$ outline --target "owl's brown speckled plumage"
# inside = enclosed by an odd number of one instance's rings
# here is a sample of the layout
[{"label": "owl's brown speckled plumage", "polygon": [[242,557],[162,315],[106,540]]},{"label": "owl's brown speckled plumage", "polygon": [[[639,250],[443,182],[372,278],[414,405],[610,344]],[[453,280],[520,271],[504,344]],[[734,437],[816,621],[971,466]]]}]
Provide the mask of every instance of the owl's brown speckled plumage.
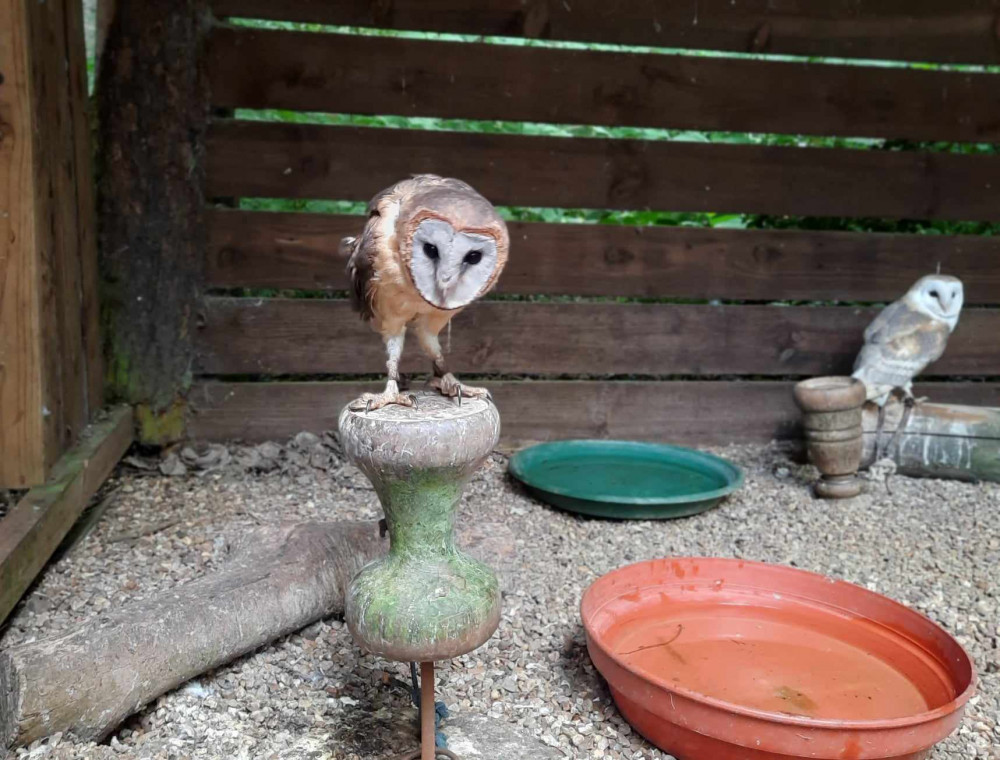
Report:
[{"label": "owl's brown speckled plumage", "polygon": [[382,337],[387,347],[389,380],[382,394],[366,394],[358,401],[361,408],[378,408],[388,403],[413,404],[412,398],[398,392],[398,366],[407,327],[413,328],[425,353],[433,360],[434,376],[430,384],[447,396],[487,396],[487,390],[461,385],[446,368],[437,335],[461,309],[493,288],[506,262],[509,246],[508,229],[491,204],[470,186],[460,180],[420,174],[379,192],[370,202],[368,220],[360,237],[343,239],[340,250],[350,256],[348,265],[353,305]]}]

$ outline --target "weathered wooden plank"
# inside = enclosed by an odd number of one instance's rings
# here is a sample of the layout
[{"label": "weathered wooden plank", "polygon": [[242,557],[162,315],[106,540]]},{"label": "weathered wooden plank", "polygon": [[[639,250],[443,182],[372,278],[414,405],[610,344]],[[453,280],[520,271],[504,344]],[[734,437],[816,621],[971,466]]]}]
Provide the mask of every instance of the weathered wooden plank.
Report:
[{"label": "weathered wooden plank", "polygon": [[[848,373],[861,344],[863,330],[877,311],[844,307],[723,306],[597,303],[532,303],[491,301],[476,304],[453,319],[451,366],[459,373],[527,373],[541,375],[815,375]],[[199,336],[196,369],[205,374],[251,374],[384,373],[384,346],[368,325],[361,322],[346,300],[221,298],[207,298],[205,318]],[[1000,375],[1000,357],[996,350],[996,337],[1000,332],[1000,309],[970,309],[966,310],[943,358],[928,369],[928,375],[976,376]],[[403,371],[428,371],[413,338],[403,364]]]},{"label": "weathered wooden plank", "polygon": [[496,35],[670,47],[815,56],[974,63],[1000,63],[1000,49],[996,42],[995,21],[1000,5],[996,0],[885,0],[861,4],[853,0],[787,0],[778,4],[770,0],[699,0],[696,4],[645,0],[577,0],[571,3],[552,0],[481,0],[473,7],[461,0],[395,0],[391,3],[374,3],[369,0],[287,0],[278,4],[270,0],[211,0],[216,15],[483,35]]},{"label": "weathered wooden plank", "polygon": [[412,173],[428,172],[463,177],[496,204],[536,206],[796,214],[990,220],[1000,219],[1000,156],[974,155],[588,139],[323,126],[310,124],[226,121],[213,124],[208,133],[207,192],[209,197],[256,196],[367,200],[379,190]]},{"label": "weathered wooden plank", "polygon": [[0,73],[4,77],[0,91],[0,486],[26,487],[43,481],[48,467],[71,445],[88,419],[92,401],[101,396],[96,275],[97,258],[93,238],[93,209],[86,206],[91,190],[89,127],[85,110],[86,62],[83,47],[82,8],[75,2],[21,3],[3,0],[0,9],[4,39],[0,47]]},{"label": "weathered wooden plank", "polygon": [[[938,267],[964,279],[966,304],[1000,303],[1000,238],[984,236],[944,236],[786,230],[747,230],[508,222],[514,251],[499,282],[499,292],[522,294],[657,297],[751,300],[814,300],[893,301],[920,277]],[[364,217],[297,213],[277,213],[214,209],[207,214],[206,285],[210,288],[280,288],[339,291],[349,288],[343,261],[335,255],[340,237],[359,233]]]},{"label": "weathered wooden plank", "polygon": [[[756,443],[799,437],[800,414],[792,399],[792,383],[783,381],[731,382],[689,381],[643,382],[546,381],[486,381],[502,414],[504,445],[563,438],[590,437],[641,439],[699,445],[724,445],[730,443]],[[344,405],[365,391],[380,389],[379,383],[335,382],[236,383],[202,381],[192,387],[189,432],[195,439],[263,441],[291,436],[305,429],[317,433],[337,429],[337,418]],[[922,383],[915,391],[941,401],[971,404],[1000,404],[1000,383]]]},{"label": "weathered wooden plank", "polygon": [[600,125],[987,142],[1000,138],[1000,82],[991,74],[672,55],[642,54],[417,40],[397,38],[217,27],[211,36],[208,62],[214,106],[234,108],[280,108],[293,110]]},{"label": "weathered wooden plank", "polygon": [[[900,432],[896,443],[883,453],[895,461],[901,473],[914,476],[951,478],[1000,482],[1000,408],[940,403],[933,395],[932,400],[918,405],[913,409],[904,430]],[[863,413],[864,441],[863,463],[871,463],[875,455],[879,411],[873,404],[867,404]],[[881,446],[886,448],[895,435],[903,415],[903,404],[893,403],[887,406],[881,436]]]},{"label": "weathered wooden plank", "polygon": [[84,310],[89,318],[91,339],[96,341],[97,299],[95,283],[90,283],[88,296],[94,302],[88,306],[83,300],[83,260],[96,269],[96,248],[84,252],[81,246],[88,234],[80,225],[93,226],[93,211],[86,220],[80,218],[80,184],[93,181],[89,170],[79,176],[78,160],[90,161],[90,150],[81,155],[80,141],[89,143],[90,129],[84,105],[85,93],[78,90],[78,77],[86,75],[86,56],[84,52],[82,6],[71,0],[35,4],[32,16],[32,38],[36,93],[36,141],[42,161],[35,181],[46,210],[38,220],[44,235],[51,236],[51,248],[38,251],[45,263],[41,283],[47,305],[42,318],[53,321],[44,350],[47,376],[59,398],[50,409],[56,421],[59,445],[56,456],[71,446],[89,419],[87,355],[84,343]]},{"label": "weathered wooden plank", "polygon": [[20,487],[41,480],[47,464],[44,419],[40,413],[25,415],[25,410],[39,410],[44,406],[47,389],[41,382],[41,330],[38,285],[38,261],[35,255],[36,227],[34,194],[24,190],[31,187],[35,158],[32,138],[31,83],[27,19],[24,4],[15,0],[1,0],[0,5],[0,27],[3,31],[3,42],[0,46],[0,69],[5,79],[0,92],[0,210],[0,314],[0,487]]},{"label": "weathered wooden plank", "polygon": [[104,420],[94,424],[81,435],[79,443],[58,461],[46,483],[31,489],[0,523],[0,623],[4,620],[49,558],[132,441],[132,413],[130,408],[122,407],[112,411]]},{"label": "weathered wooden plank", "polygon": [[[65,252],[62,236],[65,208],[57,194],[61,180],[59,92],[66,71],[58,45],[61,29],[51,29],[51,7],[14,0],[1,0],[0,21],[4,41],[0,46],[0,72],[5,77],[0,92],[0,486],[19,488],[39,483],[61,452],[66,436],[64,422],[76,420],[75,410],[65,408],[60,359],[61,322],[67,315],[59,301],[64,274],[59,266]],[[73,373],[73,345],[70,341],[67,371]],[[49,51],[44,44],[46,32],[57,37]]]},{"label": "weathered wooden plank", "polygon": [[42,371],[49,394],[45,409],[52,430],[49,463],[53,462],[70,444],[78,428],[68,436],[66,431],[83,424],[80,405],[82,401],[81,360],[78,314],[79,303],[72,289],[78,281],[78,262],[68,247],[75,224],[75,206],[67,192],[69,184],[66,174],[71,165],[66,159],[72,154],[72,137],[67,142],[67,82],[64,63],[66,44],[60,2],[35,5],[29,4],[30,55],[33,85],[32,110],[36,162],[30,186],[36,196],[37,246],[34,253],[39,263],[39,291],[41,302]]}]

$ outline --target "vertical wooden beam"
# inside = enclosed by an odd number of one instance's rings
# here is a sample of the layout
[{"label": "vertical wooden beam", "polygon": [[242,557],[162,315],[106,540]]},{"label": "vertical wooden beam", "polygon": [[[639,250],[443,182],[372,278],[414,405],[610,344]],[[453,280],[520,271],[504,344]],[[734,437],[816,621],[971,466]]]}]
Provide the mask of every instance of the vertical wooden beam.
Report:
[{"label": "vertical wooden beam", "polygon": [[190,383],[194,334],[199,317],[204,251],[204,138],[210,102],[202,55],[209,18],[206,0],[162,0],[158,2],[117,3],[107,29],[97,86],[100,128],[98,160],[99,226],[109,390],[116,397],[136,405],[144,441],[163,442],[181,432],[185,409],[180,402]]},{"label": "vertical wooden beam", "polygon": [[44,343],[42,351],[44,372],[52,392],[52,403],[49,408],[55,423],[56,451],[52,461],[70,447],[87,420],[80,314],[82,306],[80,284],[81,264],[75,235],[79,223],[76,193],[74,124],[70,108],[66,6],[73,0],[53,0],[43,3],[24,3],[31,9],[29,18],[31,62],[36,97],[32,103],[38,160],[35,173],[39,236],[43,243],[38,250],[43,262],[42,270]]},{"label": "vertical wooden beam", "polygon": [[41,482],[56,452],[54,421],[51,411],[53,389],[43,371],[43,263],[39,251],[45,242],[39,231],[40,199],[34,191],[37,167],[40,161],[33,132],[34,120],[33,103],[37,96],[32,75],[29,11],[24,0],[0,0],[0,177],[0,486],[21,487]]},{"label": "vertical wooden beam", "polygon": [[0,486],[21,487],[42,483],[48,468],[76,439],[102,395],[97,330],[96,253],[86,94],[82,12],[79,0],[52,0],[42,3],[25,0],[0,0],[0,297]]}]

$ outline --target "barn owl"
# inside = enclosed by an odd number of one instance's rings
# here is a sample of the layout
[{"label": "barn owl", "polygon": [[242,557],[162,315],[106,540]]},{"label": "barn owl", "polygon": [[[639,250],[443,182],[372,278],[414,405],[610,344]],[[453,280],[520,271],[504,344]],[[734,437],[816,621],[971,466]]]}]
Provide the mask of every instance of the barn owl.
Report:
[{"label": "barn owl", "polygon": [[918,280],[901,299],[887,306],[865,330],[864,345],[855,362],[853,377],[865,382],[868,400],[880,406],[876,441],[880,439],[885,413],[885,405],[894,390],[901,390],[907,406],[893,441],[908,421],[910,410],[915,402],[912,391],[913,378],[944,354],[948,339],[958,322],[964,299],[963,284],[958,278],[933,273]]},{"label": "barn owl", "polygon": [[360,238],[343,238],[340,251],[350,257],[348,267],[353,305],[382,337],[386,347],[388,382],[383,393],[365,393],[352,407],[358,409],[376,409],[389,404],[414,405],[415,398],[399,392],[399,363],[407,327],[412,327],[424,352],[432,359],[433,367],[432,387],[448,397],[490,397],[486,389],[463,385],[447,370],[438,335],[455,315],[494,286],[508,258],[509,238],[506,226],[492,205],[467,184],[459,180],[426,174],[404,180],[378,193],[369,204],[367,222]]}]

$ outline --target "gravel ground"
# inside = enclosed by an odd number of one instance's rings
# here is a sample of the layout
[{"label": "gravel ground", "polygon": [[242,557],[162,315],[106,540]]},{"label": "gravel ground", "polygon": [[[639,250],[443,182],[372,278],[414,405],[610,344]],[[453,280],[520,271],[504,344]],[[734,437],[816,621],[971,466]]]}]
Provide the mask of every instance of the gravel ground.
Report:
[{"label": "gravel ground", "polygon": [[[501,628],[485,647],[441,666],[439,694],[454,714],[474,712],[521,726],[573,758],[668,758],[642,740],[618,717],[605,686],[589,662],[577,610],[581,591],[599,575],[628,562],[672,554],[733,556],[789,564],[850,580],[909,604],[941,623],[967,647],[977,663],[981,685],[960,729],[933,753],[934,760],[1000,758],[1000,583],[1000,485],[891,478],[888,491],[882,481],[869,483],[867,494],[845,503],[814,500],[807,489],[816,471],[792,462],[777,448],[732,447],[719,451],[747,468],[746,488],[712,512],[680,521],[616,523],[581,519],[554,511],[527,496],[505,477],[505,458],[497,454],[469,487],[462,510],[508,522],[517,537],[517,574],[505,600]],[[335,439],[302,435],[289,445],[174,452],[158,463],[134,454],[103,493],[104,511],[92,530],[50,566],[0,638],[2,646],[58,633],[111,607],[159,592],[214,569],[226,536],[263,520],[377,518],[378,503],[363,477],[340,459]],[[415,746],[415,711],[408,702],[406,666],[360,654],[340,620],[328,620],[263,649],[155,701],[102,745],[78,744],[59,736],[18,751],[17,758],[330,758],[360,760],[392,757]]]}]

